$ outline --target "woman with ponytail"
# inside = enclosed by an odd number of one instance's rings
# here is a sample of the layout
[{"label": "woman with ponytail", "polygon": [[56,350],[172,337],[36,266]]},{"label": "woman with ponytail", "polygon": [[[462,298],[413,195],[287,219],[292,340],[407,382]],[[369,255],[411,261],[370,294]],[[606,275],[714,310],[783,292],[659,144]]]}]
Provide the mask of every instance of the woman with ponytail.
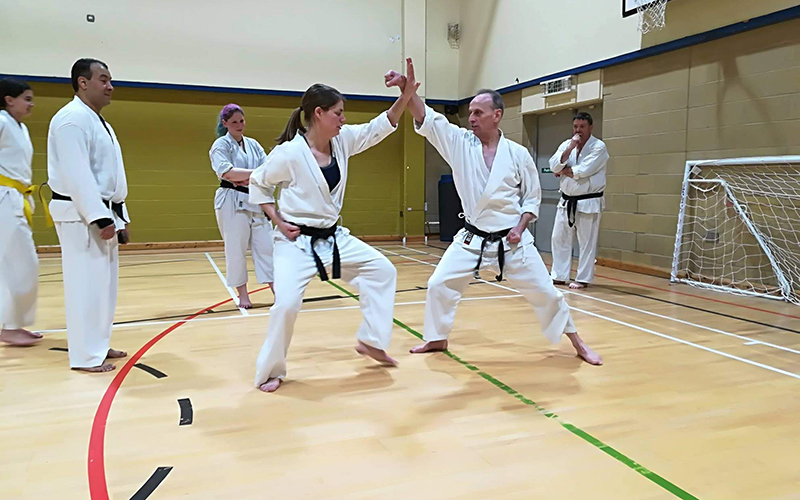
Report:
[{"label": "woman with ponytail", "polygon": [[41,340],[41,335],[23,328],[34,323],[38,286],[38,260],[33,238],[30,218],[33,210],[32,189],[32,163],[33,149],[27,128],[22,121],[31,114],[33,106],[33,92],[27,83],[11,78],[0,79],[0,301],[0,340],[11,345],[28,346]]},{"label": "woman with ponytail", "polygon": [[257,141],[243,135],[246,123],[243,109],[235,104],[228,104],[220,112],[217,128],[218,139],[214,142],[209,153],[213,169],[220,180],[220,186],[216,192],[214,204],[218,224],[224,243],[227,286],[237,289],[240,308],[251,308],[252,304],[248,296],[246,251],[250,247],[258,282],[272,287],[273,277],[272,252],[272,225],[262,209],[248,200],[248,184],[252,171],[266,160],[265,150]]},{"label": "woman with ponytail", "polygon": [[[397,271],[385,256],[349,233],[347,229],[337,225],[345,194],[349,158],[377,144],[394,131],[407,104],[419,86],[414,78],[412,61],[407,59],[407,81],[402,94],[389,109],[366,124],[345,125],[344,97],[334,88],[321,84],[312,85],[303,95],[300,106],[293,112],[284,132],[277,140],[279,144],[250,178],[250,201],[261,205],[276,225],[274,253],[275,265],[275,303],[271,309],[267,337],[257,360],[255,385],[265,392],[276,391],[287,374],[286,357],[304,292],[311,279],[318,273],[323,281],[328,280],[328,265],[333,279],[341,278],[358,288],[363,321],[357,333],[356,351],[384,364],[397,365],[386,352],[391,338]],[[281,189],[279,198],[280,212],[275,207],[274,190],[278,185]]]}]

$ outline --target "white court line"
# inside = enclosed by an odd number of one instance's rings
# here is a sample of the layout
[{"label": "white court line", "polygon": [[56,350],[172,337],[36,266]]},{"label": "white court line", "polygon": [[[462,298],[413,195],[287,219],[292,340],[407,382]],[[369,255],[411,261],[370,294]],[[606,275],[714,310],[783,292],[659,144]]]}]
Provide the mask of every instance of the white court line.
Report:
[{"label": "white court line", "polygon": [[[211,321],[224,321],[245,319],[241,316],[221,316],[219,317],[204,318],[200,317],[187,320],[183,319],[162,320],[133,322],[117,325],[113,325],[113,329],[131,328],[134,327],[173,324],[181,322],[188,323]],[[359,309],[361,305],[354,305],[352,306],[341,306],[337,307],[302,310],[299,313],[325,312],[355,309]],[[504,295],[484,297],[478,297],[462,299],[464,301],[471,301],[490,300],[521,297],[521,293],[520,294]],[[395,303],[395,306],[420,305],[425,304],[425,301],[414,301],[410,302]],[[66,332],[66,329],[52,329],[48,330],[37,330],[38,333],[57,333]],[[256,318],[269,316],[271,312],[257,313],[250,314],[247,318]]]},{"label": "white court line", "polygon": [[745,345],[762,345],[789,352],[800,355],[800,351],[786,347],[752,339],[748,337],[728,332],[714,328],[671,317],[625,305],[609,301],[588,295],[583,294],[570,291],[565,291],[568,293],[589,299],[613,305],[646,314],[663,319],[669,320],[689,326],[695,327],[723,335],[745,340]]},{"label": "white court line", "polygon": [[210,250],[204,253],[202,249],[181,249],[181,251],[169,252],[151,252],[147,250],[140,250],[128,252],[120,252],[120,257],[131,258],[133,257],[142,258],[153,256],[170,256],[191,255],[195,255],[199,256],[203,253],[220,254],[224,254],[224,249],[216,250]]},{"label": "white court line", "polygon": [[[189,251],[185,250],[178,252],[158,252],[150,253],[149,251],[121,252],[120,255],[120,260],[127,260],[137,258],[145,259],[154,256],[169,256],[173,257],[184,256],[198,256],[198,259],[188,259],[193,260],[202,261],[203,251],[199,249],[194,251]],[[40,266],[43,261],[49,262],[49,265],[60,265],[61,256],[57,254],[40,254],[39,256]],[[224,255],[224,250],[213,250],[205,253]],[[51,262],[56,260],[60,262]]]},{"label": "white court line", "polygon": [[[570,308],[579,312],[631,328],[663,338],[694,347],[735,360],[794,378],[800,379],[800,375],[767,365],[733,355],[664,334],[635,325],[594,313],[572,306]],[[388,253],[435,267],[437,266],[431,263],[422,261],[378,247],[374,247]],[[519,293],[515,289],[483,280],[478,280],[484,283],[507,290],[513,291]]]},{"label": "white court line", "polygon": [[795,378],[800,380],[800,375],[767,365],[733,355],[684,340],[631,324],[579,309],[575,307],[571,308],[577,310],[585,314],[610,321],[615,323],[642,331],[647,333],[694,347],[713,353],[717,354],[758,367]]},{"label": "white court line", "polygon": [[[623,304],[618,303],[578,292],[566,290],[561,292],[574,295],[584,298],[627,309],[652,316],[705,330],[746,341],[745,345],[762,345],[789,352],[800,355],[800,351],[783,346],[757,340],[744,336],[706,326],[644,310]],[[428,255],[441,258],[441,256],[407,247],[404,248]],[[507,290],[514,290],[498,284],[498,286]],[[497,285],[492,283],[481,280],[482,282]]]},{"label": "white court line", "polygon": [[[211,264],[219,278],[233,300],[234,304],[238,305],[238,299],[236,295],[232,289],[227,285],[225,280],[222,274],[211,256],[206,251],[205,255]],[[243,308],[239,307],[240,312],[244,316],[249,316],[250,314]]]},{"label": "white court line", "polygon": [[171,259],[169,260],[159,260],[151,261],[147,260],[140,262],[130,262],[120,263],[121,268],[134,266],[138,267],[139,266],[161,264],[165,263],[186,262],[199,262],[203,259]]}]

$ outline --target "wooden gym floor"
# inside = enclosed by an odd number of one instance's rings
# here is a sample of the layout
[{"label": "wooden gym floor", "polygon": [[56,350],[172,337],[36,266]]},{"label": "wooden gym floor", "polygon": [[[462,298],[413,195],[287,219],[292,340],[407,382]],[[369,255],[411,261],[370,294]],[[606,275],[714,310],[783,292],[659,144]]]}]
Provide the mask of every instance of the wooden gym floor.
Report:
[{"label": "wooden gym floor", "polygon": [[224,259],[220,251],[122,254],[119,302],[112,345],[129,353],[112,374],[85,374],[68,370],[60,260],[42,257],[39,311],[35,329],[45,332],[45,340],[31,349],[0,347],[0,496],[4,499],[264,499],[617,499],[787,500],[800,498],[800,308],[775,301],[738,297],[669,284],[667,280],[599,267],[596,287],[566,295],[581,334],[604,358],[605,366],[592,368],[575,357],[567,339],[553,347],[542,338],[532,310],[507,283],[473,282],[459,308],[449,353],[411,356],[407,350],[420,342],[426,283],[445,246],[438,242],[427,245],[376,244],[399,269],[392,354],[401,362],[398,369],[380,368],[352,351],[360,314],[349,284],[311,281],[289,354],[289,380],[276,394],[266,395],[253,388],[254,362],[266,332],[271,292],[258,290],[252,297],[257,306],[246,315],[235,308],[223,283]]}]

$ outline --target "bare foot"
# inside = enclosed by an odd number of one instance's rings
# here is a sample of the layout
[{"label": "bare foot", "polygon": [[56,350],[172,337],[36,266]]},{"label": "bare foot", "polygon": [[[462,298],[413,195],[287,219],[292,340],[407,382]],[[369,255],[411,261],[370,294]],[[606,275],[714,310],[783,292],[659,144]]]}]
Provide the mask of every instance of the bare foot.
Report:
[{"label": "bare foot", "polygon": [[581,283],[576,281],[577,282],[574,282],[570,283],[569,288],[575,290],[582,289],[588,286],[588,284]]},{"label": "bare foot", "polygon": [[355,349],[358,353],[371,358],[381,363],[393,366],[397,366],[398,362],[392,358],[383,350],[375,348],[359,341]]},{"label": "bare foot", "polygon": [[240,295],[239,298],[239,302],[238,307],[241,308],[245,309],[249,309],[253,307],[252,303],[249,298],[249,295],[244,294],[246,295]]},{"label": "bare foot", "polygon": [[17,346],[24,347],[33,345],[39,342],[42,338],[41,334],[34,334],[34,333],[24,329],[17,329],[11,330],[3,329],[0,333],[0,341],[7,343],[13,346]]},{"label": "bare foot", "polygon": [[253,307],[252,302],[250,301],[246,283],[242,285],[235,288],[238,295],[238,307],[244,309],[249,309]]},{"label": "bare foot", "polygon": [[279,378],[274,378],[267,381],[267,382],[259,386],[260,391],[271,393],[276,391],[280,386],[283,380]]},{"label": "bare foot", "polygon": [[602,358],[583,341],[577,333],[567,333],[567,335],[576,350],[577,355],[583,359],[588,363],[592,365],[599,366],[603,364]]},{"label": "bare foot", "polygon": [[26,333],[26,334],[38,339],[42,339],[43,337],[42,333],[30,331],[25,329],[21,329],[22,331]]},{"label": "bare foot", "polygon": [[115,370],[115,365],[109,363],[105,363],[99,366],[84,368],[80,367],[72,367],[73,370],[86,372],[93,373],[100,373],[109,372]]},{"label": "bare foot", "polygon": [[107,355],[107,358],[122,358],[127,357],[127,353],[125,351],[121,351],[109,348]]},{"label": "bare foot", "polygon": [[415,347],[409,350],[412,353],[440,352],[446,350],[448,346],[448,340],[439,340],[437,341],[431,341],[421,345]]}]

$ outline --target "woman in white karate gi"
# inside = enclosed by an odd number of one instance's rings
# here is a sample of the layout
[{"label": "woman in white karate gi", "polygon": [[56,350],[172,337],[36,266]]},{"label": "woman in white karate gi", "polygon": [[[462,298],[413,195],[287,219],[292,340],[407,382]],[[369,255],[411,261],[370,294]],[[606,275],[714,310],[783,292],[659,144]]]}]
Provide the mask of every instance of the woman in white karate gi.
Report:
[{"label": "woman in white karate gi", "polygon": [[248,200],[248,184],[252,171],[267,160],[264,149],[256,140],[243,135],[246,123],[243,109],[235,104],[227,104],[220,113],[217,129],[218,139],[214,142],[209,153],[213,169],[220,180],[220,186],[215,195],[214,206],[219,228],[224,241],[227,286],[236,289],[239,297],[239,308],[252,308],[247,289],[247,272],[246,251],[250,247],[258,282],[272,287],[273,277],[272,252],[272,225],[262,209]]},{"label": "woman in white karate gi", "polygon": [[[265,163],[250,176],[250,201],[262,205],[280,231],[275,233],[274,249],[276,301],[271,309],[267,337],[257,360],[255,383],[262,391],[272,392],[278,389],[287,372],[286,357],[305,289],[317,272],[324,282],[328,279],[326,264],[332,264],[332,277],[343,279],[356,287],[364,320],[357,333],[357,352],[383,363],[397,365],[386,353],[391,337],[397,269],[379,252],[350,234],[346,228],[337,226],[347,182],[349,157],[374,146],[394,131],[410,97],[415,94],[418,84],[410,79],[404,91],[390,109],[363,125],[345,125],[344,98],[337,90],[323,84],[315,84],[303,94],[301,106],[294,111],[277,147],[271,152]],[[280,185],[280,213],[275,208],[274,189]],[[303,126],[302,113],[307,127]]]},{"label": "woman in white karate gi", "polygon": [[12,78],[0,79],[0,328],[0,340],[11,345],[28,346],[41,340],[41,335],[23,328],[34,323],[38,285],[38,262],[30,223],[33,210],[32,170],[31,165],[33,149],[27,128],[22,121],[31,114],[33,106],[33,92],[27,83]]}]

